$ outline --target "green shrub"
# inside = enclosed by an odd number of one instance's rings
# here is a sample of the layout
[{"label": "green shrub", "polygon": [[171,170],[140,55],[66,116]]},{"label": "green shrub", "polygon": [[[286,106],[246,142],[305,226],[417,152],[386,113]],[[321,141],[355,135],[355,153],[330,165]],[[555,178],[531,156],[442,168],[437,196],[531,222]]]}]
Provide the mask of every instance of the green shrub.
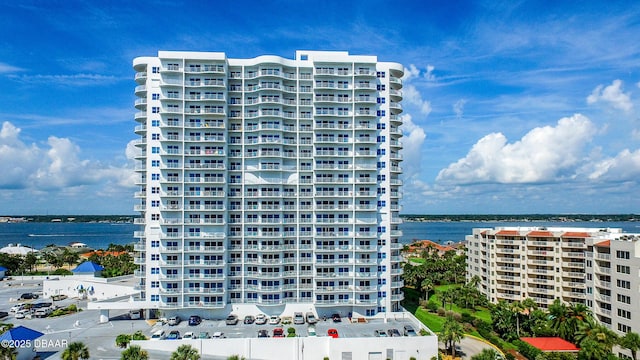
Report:
[{"label": "green shrub", "polygon": [[60,269],[56,269],[52,274],[53,275],[73,275],[73,273],[67,269],[59,268]]},{"label": "green shrub", "polygon": [[512,342],[512,343],[517,346],[519,352],[528,359],[531,360],[535,360],[538,355],[542,354],[542,351],[521,340],[516,340]]},{"label": "green shrub", "polygon": [[437,312],[440,307],[438,303],[439,302],[433,301],[429,301],[427,307],[427,308],[429,311],[434,313]]}]

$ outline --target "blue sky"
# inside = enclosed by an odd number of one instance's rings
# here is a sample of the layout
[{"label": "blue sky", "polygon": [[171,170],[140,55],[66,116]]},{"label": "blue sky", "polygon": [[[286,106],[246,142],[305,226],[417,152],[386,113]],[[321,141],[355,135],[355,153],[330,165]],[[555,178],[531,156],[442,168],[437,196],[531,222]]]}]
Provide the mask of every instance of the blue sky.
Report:
[{"label": "blue sky", "polygon": [[406,67],[404,83],[404,213],[449,214],[468,213],[640,213],[640,4],[636,1],[527,2],[507,1],[228,1],[0,1],[0,129],[0,162],[4,170],[0,180],[0,214],[133,214],[134,190],[130,142],[135,138],[132,58],[157,55],[158,50],[221,51],[234,58],[250,58],[268,53],[292,59],[296,50],[339,50],[361,55],[377,55],[380,61],[398,61]]}]

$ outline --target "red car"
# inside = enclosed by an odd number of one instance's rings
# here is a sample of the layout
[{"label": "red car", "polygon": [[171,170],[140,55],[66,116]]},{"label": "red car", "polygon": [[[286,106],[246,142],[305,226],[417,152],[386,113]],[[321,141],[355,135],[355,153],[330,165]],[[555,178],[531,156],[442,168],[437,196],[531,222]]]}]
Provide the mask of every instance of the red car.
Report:
[{"label": "red car", "polygon": [[337,329],[332,328],[327,330],[327,335],[333,338],[338,338],[339,336]]},{"label": "red car", "polygon": [[273,331],[273,337],[276,338],[284,338],[284,329],[282,328],[275,328]]}]

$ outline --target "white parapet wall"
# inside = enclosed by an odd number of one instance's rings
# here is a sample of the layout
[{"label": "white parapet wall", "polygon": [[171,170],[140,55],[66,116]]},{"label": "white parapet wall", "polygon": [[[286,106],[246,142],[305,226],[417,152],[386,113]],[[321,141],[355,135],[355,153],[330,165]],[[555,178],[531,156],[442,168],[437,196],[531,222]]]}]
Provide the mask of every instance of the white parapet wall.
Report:
[{"label": "white parapet wall", "polygon": [[408,360],[412,357],[419,359],[430,359],[437,355],[438,347],[437,336],[430,336],[377,338],[373,337],[351,338],[309,337],[279,338],[251,338],[227,339],[132,341],[132,344],[138,345],[147,350],[162,351],[167,352],[167,357],[182,344],[189,344],[198,350],[202,355],[224,357],[238,355],[249,360],[317,360],[326,357],[330,359],[345,359],[360,360],[379,359]]},{"label": "white parapet wall", "polygon": [[132,285],[126,281],[131,277],[107,278],[102,278],[89,275],[73,275],[69,276],[60,276],[43,280],[43,298],[49,298],[55,295],[65,295],[71,298],[85,298],[93,301],[97,301],[127,296],[133,296],[139,293],[139,291],[135,291]]}]

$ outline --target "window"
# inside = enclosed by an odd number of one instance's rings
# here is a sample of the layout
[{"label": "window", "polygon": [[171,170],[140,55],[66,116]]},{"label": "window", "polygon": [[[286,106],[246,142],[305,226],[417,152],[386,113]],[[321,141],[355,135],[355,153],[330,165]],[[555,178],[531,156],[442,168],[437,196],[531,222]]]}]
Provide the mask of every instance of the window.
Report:
[{"label": "window", "polygon": [[160,121],[158,120],[152,120],[152,127],[159,127],[160,125]]},{"label": "window", "polygon": [[159,281],[152,281],[151,284],[151,288],[159,288]]},{"label": "window", "polygon": [[156,74],[160,72],[160,68],[155,66],[153,67],[152,68],[152,73]]},{"label": "window", "polygon": [[160,107],[152,107],[152,113],[159,113],[160,111]]},{"label": "window", "polygon": [[151,269],[151,274],[159,274],[160,272],[159,273],[159,268],[154,267],[152,268]]},{"label": "window", "polygon": [[623,309],[618,309],[617,312],[618,316],[623,318],[630,319],[631,319],[631,312]]},{"label": "window", "polygon": [[378,97],[377,99],[377,103],[380,104],[385,104],[386,102],[386,98],[382,97]]},{"label": "window", "polygon": [[385,84],[378,84],[377,86],[377,90],[379,91],[383,91],[387,89],[386,88]]},{"label": "window", "polygon": [[377,116],[386,116],[386,111],[384,110],[377,110]]},{"label": "window", "polygon": [[386,72],[382,71],[378,71],[376,74],[378,78],[385,78],[386,74]]},{"label": "window", "polygon": [[631,304],[631,297],[626,295],[618,294],[617,293],[617,298],[618,302],[629,304]]},{"label": "window", "polygon": [[630,252],[628,251],[623,251],[619,250],[617,251],[616,252],[616,258],[621,259],[629,259],[630,257]]},{"label": "window", "polygon": [[155,294],[156,295],[151,295],[151,301],[154,302],[158,302],[159,300],[159,295]]},{"label": "window", "polygon": [[616,269],[618,273],[629,274],[630,274],[630,266],[622,265],[616,265]]},{"label": "window", "polygon": [[626,289],[630,289],[631,288],[631,284],[630,281],[618,279],[616,282],[617,286],[617,287]]}]

